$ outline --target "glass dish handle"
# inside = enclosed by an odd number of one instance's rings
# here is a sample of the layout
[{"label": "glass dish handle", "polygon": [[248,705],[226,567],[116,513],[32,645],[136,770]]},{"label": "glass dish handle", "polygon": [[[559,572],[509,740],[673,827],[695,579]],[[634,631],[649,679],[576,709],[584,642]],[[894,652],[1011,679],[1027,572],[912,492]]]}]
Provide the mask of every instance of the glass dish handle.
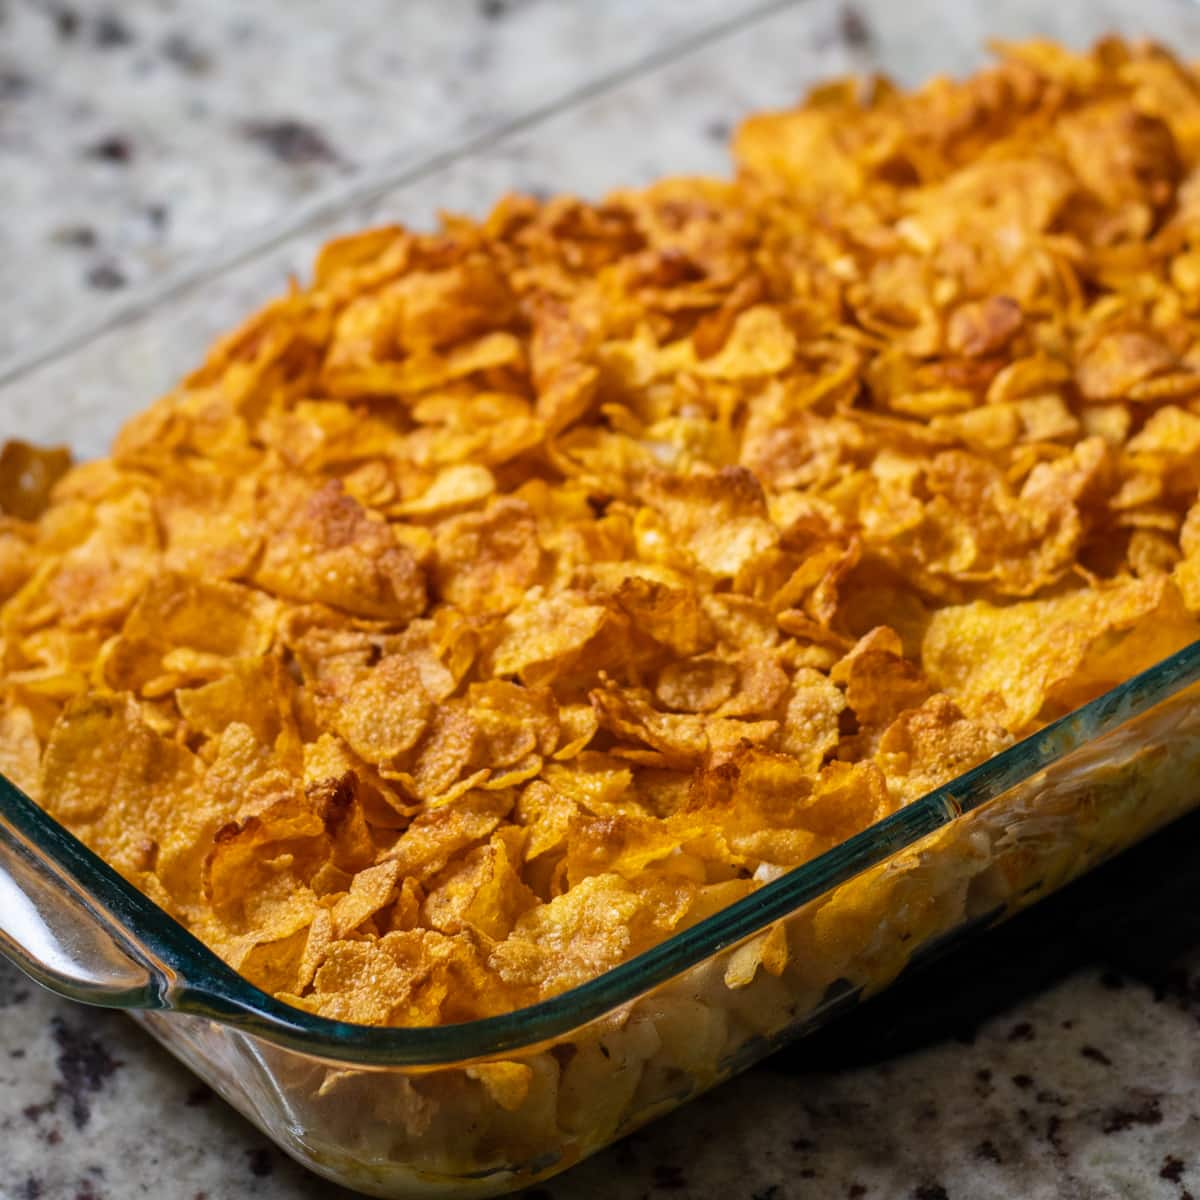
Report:
[{"label": "glass dish handle", "polygon": [[[65,997],[101,1006],[127,1008],[163,1008],[170,972],[139,949],[116,917],[102,908],[60,868],[47,860],[20,832],[5,804],[0,803],[0,952],[36,982]],[[12,791],[6,787],[0,801],[11,799]]]},{"label": "glass dish handle", "polygon": [[37,983],[68,999],[110,1008],[177,1011],[242,1028],[285,1046],[306,1050],[309,1044],[301,1015],[251,986],[0,773],[0,953]]}]

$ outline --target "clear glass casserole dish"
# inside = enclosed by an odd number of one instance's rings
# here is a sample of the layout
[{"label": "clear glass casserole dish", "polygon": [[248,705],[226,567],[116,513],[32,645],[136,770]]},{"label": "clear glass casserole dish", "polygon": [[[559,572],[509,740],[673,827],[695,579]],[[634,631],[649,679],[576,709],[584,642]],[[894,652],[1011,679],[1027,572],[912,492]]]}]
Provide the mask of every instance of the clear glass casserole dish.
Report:
[{"label": "clear glass casserole dish", "polygon": [[[1197,643],[833,850],[621,967],[547,1002],[503,1017],[434,1029],[376,1029],[330,1022],[283,1006],[247,983],[11,786],[0,781],[0,951],[45,985],[75,999],[128,1009],[150,1032],[297,1159],[334,1180],[381,1196],[495,1194],[545,1178],[727,1077],[892,981],[902,970],[1015,912],[1195,806],[1193,776],[1200,759],[1200,650]],[[838,6],[758,7],[694,42],[658,71],[626,71],[579,92],[573,103],[486,145],[467,145],[416,172],[362,179],[332,218],[324,210],[231,253],[214,269],[146,293],[124,315],[64,350],[31,353],[0,390],[5,433],[70,442],[84,454],[98,453],[117,424],[190,363],[198,347],[276,288],[288,270],[304,271],[314,246],[334,233],[398,216],[426,220],[436,201],[474,209],[507,186],[530,185],[528,162],[540,154],[557,182],[592,191],[657,173],[642,162],[614,169],[606,149],[648,143],[644,112],[680,95],[729,114],[787,102],[805,81],[853,67],[881,66],[913,81],[937,66],[961,68],[985,27],[1001,35],[1042,32],[1077,42],[1132,21],[1115,9],[985,14],[985,5],[958,6],[966,17],[932,50],[919,34],[939,18],[940,5],[908,5],[905,24],[882,2],[857,6],[879,33],[873,46],[848,37],[831,50],[817,36],[843,19]],[[1200,25],[1182,4],[1165,3],[1141,13],[1137,24],[1185,49],[1200,44]],[[697,134],[690,143],[659,147],[670,169],[719,169],[717,144]],[[714,77],[731,81],[713,104],[708,85]],[[810,59],[798,64],[793,50],[802,31]],[[72,396],[60,409],[44,402],[53,395]]]}]

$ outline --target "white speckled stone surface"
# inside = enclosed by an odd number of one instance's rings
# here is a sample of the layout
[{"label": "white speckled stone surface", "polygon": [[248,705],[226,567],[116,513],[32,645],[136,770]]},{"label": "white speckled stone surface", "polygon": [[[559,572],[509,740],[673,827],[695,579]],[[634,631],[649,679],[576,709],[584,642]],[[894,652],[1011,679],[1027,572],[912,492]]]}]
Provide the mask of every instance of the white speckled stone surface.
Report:
[{"label": "white speckled stone surface", "polygon": [[[0,0],[0,377],[0,434],[67,441],[83,454],[100,453],[117,425],[196,359],[207,340],[306,268],[314,248],[332,232],[387,218],[429,225],[440,206],[480,213],[506,188],[598,192],[670,172],[724,170],[727,128],[750,108],[787,103],[820,76],[880,65],[907,81],[976,65],[986,34],[1049,33],[1079,44],[1109,27],[1148,32],[1200,54],[1200,10],[1185,0],[943,0],[860,0],[849,9],[832,0],[772,6],[714,1],[588,5],[550,0],[325,4],[312,0],[143,0],[105,7],[90,0]],[[1184,1200],[1200,1193],[1200,936],[1145,952],[1120,976],[1106,959],[1107,932],[1083,915],[1047,934],[1031,923],[964,966],[1000,999],[945,1022],[946,1037],[926,1032],[917,1051],[851,1067],[863,1056],[827,1047],[814,1071],[806,1049],[789,1051],[536,1191],[541,1200],[623,1196],[788,1200],[792,1197],[911,1197],[915,1200]],[[0,1200],[220,1200],[335,1196],[335,1190],[293,1165],[125,1018],[54,1000],[0,962]],[[889,1030],[935,1002],[919,990],[871,1018]],[[1200,886],[1163,900],[1147,919],[1168,929]],[[513,131],[514,120],[544,108],[553,110]],[[959,978],[942,967],[943,993]],[[584,95],[586,84],[621,77]]]},{"label": "white speckled stone surface", "polygon": [[362,0],[332,7],[320,0],[152,0],[14,0],[0,10],[0,176],[4,206],[0,250],[7,285],[0,296],[0,353],[20,353],[103,311],[118,310],[132,287],[183,266],[190,256],[210,257],[255,236],[278,218],[382,172],[403,170],[542,107],[587,83],[677,44],[681,39],[751,6],[714,0],[667,0],[651,6],[620,0],[593,7],[542,0],[420,0],[416,3]]}]

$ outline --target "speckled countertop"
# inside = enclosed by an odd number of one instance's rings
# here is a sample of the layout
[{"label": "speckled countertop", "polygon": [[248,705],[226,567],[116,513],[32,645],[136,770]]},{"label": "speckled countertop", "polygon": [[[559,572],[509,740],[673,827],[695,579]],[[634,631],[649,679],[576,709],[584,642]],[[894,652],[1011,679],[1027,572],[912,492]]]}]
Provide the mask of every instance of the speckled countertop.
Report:
[{"label": "speckled countertop", "polygon": [[[1200,54],[1200,9],[1184,0],[905,0],[763,2],[704,0],[588,5],[560,0],[360,0],[334,7],[317,0],[112,0],[0,0],[0,433],[67,441],[83,453],[100,453],[116,426],[195,359],[208,338],[283,285],[331,232],[383,218],[430,224],[440,206],[481,213],[505,188],[578,190],[588,195],[667,172],[723,170],[725,135],[744,111],[789,101],[820,76],[879,65],[908,81],[977,63],[984,36],[1047,33],[1080,43],[1111,27],[1150,32]],[[1200,823],[1193,821],[1085,891],[1012,925],[816,1041],[785,1053],[528,1195],[557,1200],[618,1195],[777,1200],[795,1197],[911,1197],[915,1200],[1186,1200],[1200,1191],[1200,866]],[[0,1200],[221,1200],[339,1195],[291,1163],[128,1020],[50,998],[0,961]]]}]

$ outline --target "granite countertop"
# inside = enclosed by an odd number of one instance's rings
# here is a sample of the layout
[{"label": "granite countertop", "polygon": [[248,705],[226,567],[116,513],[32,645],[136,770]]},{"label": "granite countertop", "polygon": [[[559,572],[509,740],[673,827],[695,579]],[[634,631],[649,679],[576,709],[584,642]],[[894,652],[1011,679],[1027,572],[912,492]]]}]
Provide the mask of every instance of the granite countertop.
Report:
[{"label": "granite countertop", "polygon": [[[548,0],[358,1],[331,9],[317,0],[113,0],[0,0],[0,381],[0,433],[67,440],[83,453],[99,453],[118,424],[193,361],[209,337],[281,287],[329,233],[377,219],[430,224],[440,206],[479,213],[506,188],[592,193],[670,172],[724,170],[727,132],[744,111],[788,102],[822,75],[881,66],[907,81],[976,64],[987,34],[1048,33],[1079,44],[1109,27],[1148,32],[1200,53],[1200,10],[1185,0],[1008,0],[826,0],[577,4]],[[1200,881],[1200,819],[1194,819],[838,1024],[528,1194],[545,1200],[621,1195],[787,1200],[793,1197],[911,1197],[915,1200],[1185,1199],[1200,1194],[1200,923],[1191,915]],[[0,1200],[226,1200],[340,1195],[292,1163],[126,1018],[56,1000],[0,961]]]}]

